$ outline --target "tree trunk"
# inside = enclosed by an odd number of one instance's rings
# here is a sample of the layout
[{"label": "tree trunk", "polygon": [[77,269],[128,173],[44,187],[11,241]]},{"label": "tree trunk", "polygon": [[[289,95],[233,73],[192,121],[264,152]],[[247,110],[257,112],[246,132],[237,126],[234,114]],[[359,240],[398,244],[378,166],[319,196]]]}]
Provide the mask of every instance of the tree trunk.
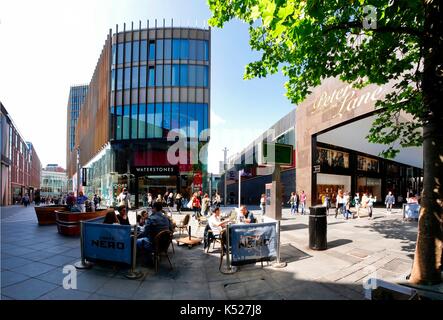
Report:
[{"label": "tree trunk", "polygon": [[443,13],[442,0],[424,1],[425,9],[424,42],[423,40],[424,57],[423,78],[422,87],[424,106],[428,113],[424,123],[423,134],[424,180],[419,220],[417,241],[412,271],[409,281],[415,284],[435,284],[441,282],[441,273],[443,242],[443,115],[442,103],[443,99],[443,41],[441,34],[443,27]]}]

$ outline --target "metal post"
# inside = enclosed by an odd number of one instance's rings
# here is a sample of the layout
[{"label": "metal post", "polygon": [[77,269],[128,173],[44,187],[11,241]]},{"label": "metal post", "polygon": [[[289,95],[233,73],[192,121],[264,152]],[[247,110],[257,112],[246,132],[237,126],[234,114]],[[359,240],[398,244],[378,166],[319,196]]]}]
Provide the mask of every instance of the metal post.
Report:
[{"label": "metal post", "polygon": [[138,224],[137,221],[134,229],[133,242],[132,261],[131,268],[127,274],[125,276],[126,278],[131,279],[138,279],[144,275],[142,273],[135,270],[136,266],[137,243],[137,234]]},{"label": "metal post", "polygon": [[231,266],[230,255],[230,239],[229,224],[226,229],[226,265],[225,270],[221,269],[220,271],[224,274],[232,274],[236,272],[237,271],[237,267],[233,266]]},{"label": "metal post", "polygon": [[81,172],[80,157],[80,147],[78,147],[77,150],[77,197],[78,197],[80,189],[80,176]]},{"label": "metal post", "polygon": [[226,147],[223,149],[224,153],[224,205],[226,208],[227,202],[227,153],[228,149]]},{"label": "metal post", "polygon": [[73,265],[78,269],[88,269],[92,267],[92,264],[86,261],[84,254],[84,221],[81,221],[80,224],[80,239],[81,245],[80,243],[81,255],[81,261],[78,262]]},{"label": "metal post", "polygon": [[280,259],[280,222],[278,219],[277,224],[278,233],[277,240],[277,261],[272,264],[272,267],[277,268],[283,268],[287,266],[287,263],[285,262],[281,262]]},{"label": "metal post", "polygon": [[242,170],[239,170],[238,175],[239,175],[238,186],[238,206],[240,209],[241,203],[241,174]]}]

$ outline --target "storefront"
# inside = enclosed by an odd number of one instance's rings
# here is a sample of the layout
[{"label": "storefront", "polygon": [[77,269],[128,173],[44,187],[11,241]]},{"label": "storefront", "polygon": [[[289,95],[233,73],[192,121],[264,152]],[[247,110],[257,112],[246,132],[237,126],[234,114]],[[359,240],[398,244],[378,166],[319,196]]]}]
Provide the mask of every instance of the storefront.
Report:
[{"label": "storefront", "polygon": [[[378,203],[383,203],[385,195],[390,191],[401,200],[405,200],[409,193],[420,193],[422,186],[422,171],[423,163],[422,148],[402,148],[396,158],[392,160],[381,158],[380,153],[387,147],[367,142],[367,136],[376,116],[375,102],[391,90],[391,85],[379,86],[371,85],[360,90],[354,89],[349,85],[335,79],[327,79],[302,103],[296,109],[296,133],[297,138],[296,156],[297,160],[296,177],[296,187],[298,191],[306,190],[308,205],[321,204],[327,194],[334,205],[339,188],[348,192],[353,196],[357,193],[361,196],[365,193],[371,194],[376,197]],[[407,121],[407,115],[401,115],[401,120]]]}]

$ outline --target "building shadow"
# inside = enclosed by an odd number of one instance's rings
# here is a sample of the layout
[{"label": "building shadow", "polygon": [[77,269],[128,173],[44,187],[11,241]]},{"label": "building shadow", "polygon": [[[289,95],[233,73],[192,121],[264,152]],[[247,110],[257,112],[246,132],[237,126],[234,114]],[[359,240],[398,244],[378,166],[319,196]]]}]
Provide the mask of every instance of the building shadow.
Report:
[{"label": "building shadow", "polygon": [[339,246],[348,244],[353,242],[352,240],[348,239],[338,239],[328,242],[327,245],[328,249],[334,248]]},{"label": "building shadow", "polygon": [[298,230],[308,228],[308,225],[306,224],[293,224],[289,225],[282,225],[281,224],[280,229],[282,232],[289,231]]}]

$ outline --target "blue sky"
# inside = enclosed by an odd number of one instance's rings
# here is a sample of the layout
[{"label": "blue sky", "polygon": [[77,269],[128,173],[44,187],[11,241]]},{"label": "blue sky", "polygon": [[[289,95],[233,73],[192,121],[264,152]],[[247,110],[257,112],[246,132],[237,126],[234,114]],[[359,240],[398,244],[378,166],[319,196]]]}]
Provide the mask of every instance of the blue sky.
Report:
[{"label": "blue sky", "polygon": [[[137,26],[140,19],[145,27],[147,19],[166,19],[168,25],[172,17],[175,26],[206,26],[210,13],[206,0],[127,0],[123,1],[93,0],[64,1],[48,0],[30,1],[5,1],[0,4],[0,71],[0,99],[12,116],[24,137],[34,143],[43,164],[58,163],[65,167],[66,129],[66,108],[70,85],[89,83],[103,45],[110,28],[115,29],[115,24],[132,23]],[[211,88],[212,126],[209,153],[209,170],[218,173],[219,161],[223,159],[222,149],[227,145],[230,155],[240,150],[294,107],[284,95],[284,77],[279,74],[265,79],[243,80],[244,65],[260,56],[249,48],[247,25],[235,20],[225,25],[223,29],[212,28],[212,67]]]}]

